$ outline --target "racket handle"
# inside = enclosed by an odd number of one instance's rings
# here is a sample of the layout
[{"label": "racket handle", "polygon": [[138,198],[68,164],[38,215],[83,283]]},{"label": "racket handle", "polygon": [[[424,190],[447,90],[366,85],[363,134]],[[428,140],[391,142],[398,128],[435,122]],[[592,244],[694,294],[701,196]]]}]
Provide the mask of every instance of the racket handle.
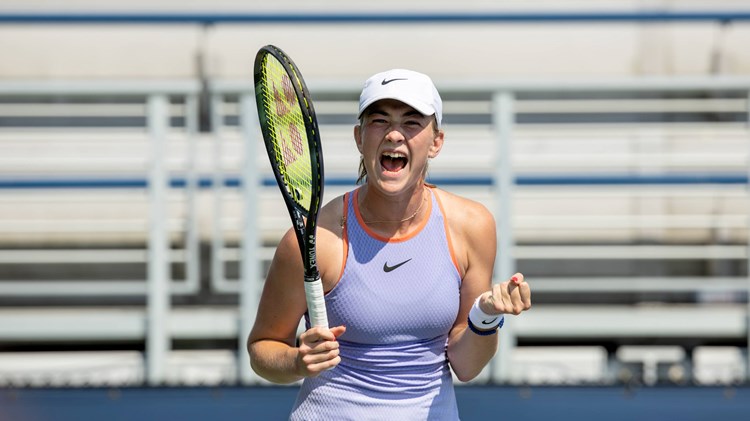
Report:
[{"label": "racket handle", "polygon": [[304,281],[306,298],[311,326],[314,327],[322,327],[329,328],[328,323],[327,312],[325,303],[323,285],[319,276],[313,281]]}]

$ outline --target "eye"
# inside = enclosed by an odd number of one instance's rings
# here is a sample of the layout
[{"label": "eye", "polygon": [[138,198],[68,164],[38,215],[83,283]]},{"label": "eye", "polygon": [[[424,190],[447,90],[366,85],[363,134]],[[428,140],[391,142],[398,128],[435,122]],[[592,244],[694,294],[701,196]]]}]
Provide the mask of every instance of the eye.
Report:
[{"label": "eye", "polygon": [[369,122],[371,124],[382,124],[387,123],[386,119],[382,116],[375,115],[371,116],[370,115]]}]

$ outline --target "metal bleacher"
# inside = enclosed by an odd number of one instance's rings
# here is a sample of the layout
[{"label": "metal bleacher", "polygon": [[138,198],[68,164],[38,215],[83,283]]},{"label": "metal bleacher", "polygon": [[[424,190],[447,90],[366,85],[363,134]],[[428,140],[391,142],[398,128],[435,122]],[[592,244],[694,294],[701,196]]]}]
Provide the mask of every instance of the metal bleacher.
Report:
[{"label": "metal bleacher", "polygon": [[[747,380],[750,201],[748,179],[750,156],[750,78],[739,76],[633,76],[535,79],[439,74],[434,78],[445,101],[446,146],[430,168],[430,181],[485,204],[497,216],[499,247],[496,282],[519,269],[527,275],[535,296],[532,310],[507,322],[497,358],[476,382],[519,383],[611,383],[615,382],[728,384]],[[224,77],[155,79],[0,80],[0,353],[0,385],[60,385],[261,383],[250,371],[242,349],[273,247],[290,223],[269,171],[255,119],[251,80],[229,75]],[[316,62],[308,80],[320,120],[327,174],[326,200],[353,188],[358,158],[351,136],[361,75],[327,75]]]}]

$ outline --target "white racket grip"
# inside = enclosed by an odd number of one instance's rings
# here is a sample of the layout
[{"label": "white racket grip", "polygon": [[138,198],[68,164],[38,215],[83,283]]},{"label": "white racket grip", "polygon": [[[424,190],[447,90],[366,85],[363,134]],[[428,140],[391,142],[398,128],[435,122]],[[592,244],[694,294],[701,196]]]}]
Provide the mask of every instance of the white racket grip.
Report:
[{"label": "white racket grip", "polygon": [[311,326],[314,327],[322,327],[329,328],[328,323],[327,312],[325,303],[323,285],[319,276],[315,281],[309,282],[304,282],[307,303]]}]

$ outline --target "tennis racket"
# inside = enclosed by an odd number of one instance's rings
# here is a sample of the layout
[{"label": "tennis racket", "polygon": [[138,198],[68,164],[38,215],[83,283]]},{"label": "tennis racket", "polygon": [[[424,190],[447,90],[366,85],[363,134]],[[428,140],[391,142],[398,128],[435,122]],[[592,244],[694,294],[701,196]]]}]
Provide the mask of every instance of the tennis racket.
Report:
[{"label": "tennis racket", "polygon": [[289,212],[303,259],[305,293],[311,326],[328,327],[323,287],[317,265],[315,248],[317,217],[322,200],[324,171],[319,129],[310,94],[297,66],[282,50],[272,45],[267,45],[258,51],[254,65],[254,75],[256,102],[264,141],[273,172]]}]

